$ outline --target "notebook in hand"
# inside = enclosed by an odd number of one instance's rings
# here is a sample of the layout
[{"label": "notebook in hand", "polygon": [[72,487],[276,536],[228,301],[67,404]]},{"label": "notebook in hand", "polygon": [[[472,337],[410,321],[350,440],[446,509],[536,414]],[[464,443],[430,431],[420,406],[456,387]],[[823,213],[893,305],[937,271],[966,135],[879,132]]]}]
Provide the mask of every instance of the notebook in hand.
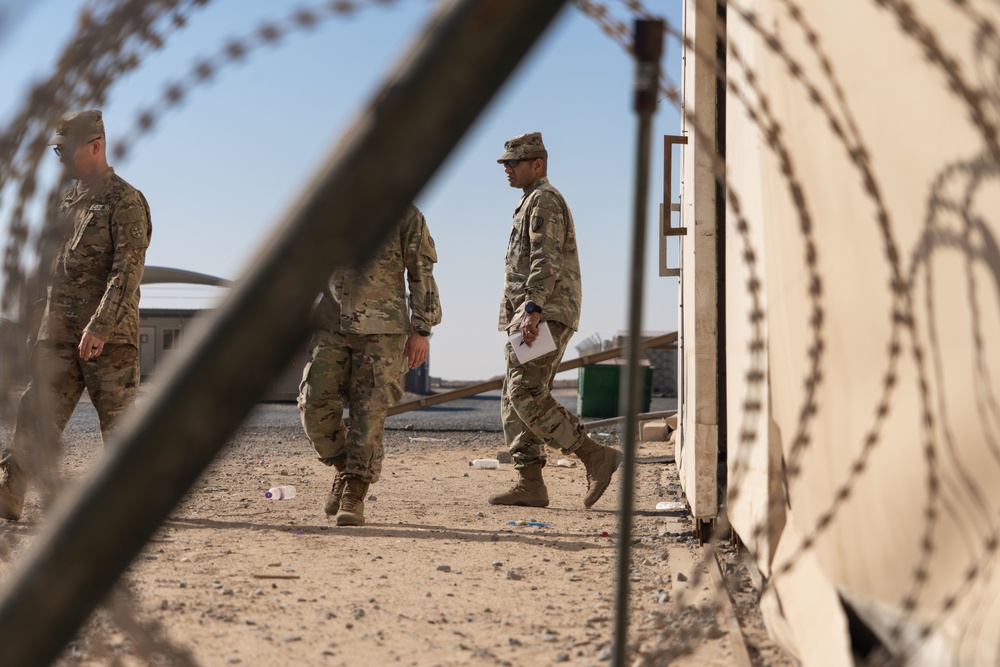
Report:
[{"label": "notebook in hand", "polygon": [[530,346],[523,340],[520,330],[509,337],[509,343],[512,347],[519,362],[521,364],[551,353],[556,350],[556,345],[547,322],[541,322],[538,327],[539,331],[539,335]]}]

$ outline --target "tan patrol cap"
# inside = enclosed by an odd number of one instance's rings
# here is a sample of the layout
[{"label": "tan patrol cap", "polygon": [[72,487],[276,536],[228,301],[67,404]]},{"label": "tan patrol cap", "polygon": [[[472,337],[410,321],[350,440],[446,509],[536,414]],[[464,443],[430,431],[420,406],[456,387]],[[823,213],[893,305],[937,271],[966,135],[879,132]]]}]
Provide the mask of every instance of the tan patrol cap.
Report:
[{"label": "tan patrol cap", "polygon": [[505,142],[504,147],[504,154],[498,159],[498,163],[502,163],[508,160],[519,160],[529,158],[547,158],[547,153],[542,140],[542,136],[540,132],[534,132],[519,135]]},{"label": "tan patrol cap", "polygon": [[56,145],[72,143],[74,139],[78,140],[105,132],[102,114],[101,110],[86,110],[63,116],[57,124],[55,136],[51,138],[47,145]]}]

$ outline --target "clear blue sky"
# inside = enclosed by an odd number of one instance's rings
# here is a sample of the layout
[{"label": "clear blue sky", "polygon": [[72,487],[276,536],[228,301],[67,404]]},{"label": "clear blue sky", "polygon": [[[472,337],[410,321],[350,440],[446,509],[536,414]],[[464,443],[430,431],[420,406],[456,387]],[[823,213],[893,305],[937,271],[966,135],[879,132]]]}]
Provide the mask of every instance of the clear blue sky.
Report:
[{"label": "clear blue sky", "polygon": [[[509,225],[520,191],[509,188],[497,160],[505,140],[522,132],[541,131],[550,154],[549,178],[566,197],[576,222],[584,287],[583,320],[565,358],[577,357],[574,346],[594,333],[606,339],[627,327],[636,120],[631,108],[633,65],[628,55],[591,20],[570,4],[416,201],[426,217],[440,253],[436,273],[442,295],[444,318],[431,341],[431,374],[448,379],[484,379],[503,373],[503,336],[496,327]],[[330,18],[311,30],[298,31],[275,47],[255,49],[242,64],[222,69],[210,85],[196,87],[183,105],[164,116],[153,133],[138,141],[116,171],[144,192],[152,208],[154,233],[146,264],[179,268],[229,278],[239,278],[257,249],[395,59],[415,36],[435,4],[421,0],[398,0],[391,4],[368,6],[347,17]],[[264,20],[282,19],[295,9],[326,3],[279,3],[263,0],[213,0],[141,68],[118,81],[104,109],[110,144],[132,132],[139,111],[155,105],[166,84],[186,77],[196,59],[216,56],[229,38],[251,35]],[[75,23],[81,0],[37,0],[28,8],[17,6],[13,25],[0,36],[0,123],[8,123],[30,81],[46,76]],[[655,118],[647,243],[644,328],[651,332],[677,329],[677,278],[659,278],[656,227],[663,175],[661,135],[679,133],[679,113],[665,100]],[[209,307],[218,297],[214,290],[173,285],[143,287],[142,307]],[[680,28],[680,0],[647,0],[646,7]],[[680,46],[668,37],[664,64],[672,82],[680,79]],[[4,244],[10,211],[0,208]],[[619,1],[608,6],[631,25]],[[51,155],[50,178],[59,163]],[[1,9],[21,4],[0,2]]]}]

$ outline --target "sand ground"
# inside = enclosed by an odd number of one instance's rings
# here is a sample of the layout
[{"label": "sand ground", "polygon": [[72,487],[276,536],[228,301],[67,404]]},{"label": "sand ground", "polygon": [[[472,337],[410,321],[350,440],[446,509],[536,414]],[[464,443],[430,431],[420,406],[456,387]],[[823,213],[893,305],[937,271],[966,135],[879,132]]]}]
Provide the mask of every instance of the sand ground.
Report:
[{"label": "sand ground", "polygon": [[[614,635],[617,514],[621,481],[617,476],[605,496],[589,511],[582,504],[586,483],[582,464],[560,468],[555,451],[544,471],[552,505],[544,509],[490,506],[485,498],[511,484],[516,474],[508,464],[495,471],[471,469],[470,459],[493,456],[503,447],[500,433],[387,431],[383,479],[369,489],[365,527],[339,528],[321,509],[332,480],[331,470],[317,461],[300,430],[294,405],[272,407],[249,419],[132,564],[109,603],[99,609],[63,653],[58,665],[492,665],[607,664]],[[682,502],[674,464],[661,461],[672,452],[667,443],[642,443],[638,451],[630,588],[629,649],[631,665],[734,665],[731,641],[686,510],[656,510],[658,502]],[[754,665],[794,665],[769,639],[756,609],[756,592],[734,549],[722,549],[722,563]],[[100,462],[101,446],[95,431],[75,418],[67,432],[61,473],[71,484]],[[31,491],[22,522],[1,524],[2,572],[23,552],[46,518],[38,495]],[[279,483],[296,486],[296,497],[283,501],[266,500],[263,492]],[[594,432],[597,440],[619,447],[617,428]]]}]

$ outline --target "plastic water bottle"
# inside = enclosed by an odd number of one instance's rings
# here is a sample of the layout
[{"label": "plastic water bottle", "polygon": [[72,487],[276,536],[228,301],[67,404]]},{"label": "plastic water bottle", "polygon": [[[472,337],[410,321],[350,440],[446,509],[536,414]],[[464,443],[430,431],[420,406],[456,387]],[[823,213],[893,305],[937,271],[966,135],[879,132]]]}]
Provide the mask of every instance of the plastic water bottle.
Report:
[{"label": "plastic water bottle", "polygon": [[294,498],[296,494],[295,487],[288,485],[284,485],[282,486],[277,486],[270,489],[265,493],[265,498],[276,500],[280,500]]},{"label": "plastic water bottle", "polygon": [[475,459],[469,462],[470,466],[476,469],[498,469],[500,465],[498,459]]}]

